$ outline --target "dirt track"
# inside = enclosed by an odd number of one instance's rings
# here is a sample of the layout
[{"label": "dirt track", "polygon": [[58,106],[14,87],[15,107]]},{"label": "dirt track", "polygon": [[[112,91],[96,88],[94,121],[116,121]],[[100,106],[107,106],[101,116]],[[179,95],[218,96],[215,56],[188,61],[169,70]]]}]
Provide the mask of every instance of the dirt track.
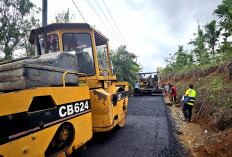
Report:
[{"label": "dirt track", "polygon": [[182,150],[179,143],[176,139],[173,133],[169,117],[167,113],[166,107],[163,102],[162,97],[152,96],[140,96],[129,98],[129,104],[127,122],[123,128],[119,129],[115,129],[108,133],[94,134],[93,138],[87,145],[87,150],[83,152],[76,152],[71,156],[92,157],[122,157],[126,156],[137,157],[146,157],[175,156],[180,156],[179,151],[183,155],[181,150]]}]

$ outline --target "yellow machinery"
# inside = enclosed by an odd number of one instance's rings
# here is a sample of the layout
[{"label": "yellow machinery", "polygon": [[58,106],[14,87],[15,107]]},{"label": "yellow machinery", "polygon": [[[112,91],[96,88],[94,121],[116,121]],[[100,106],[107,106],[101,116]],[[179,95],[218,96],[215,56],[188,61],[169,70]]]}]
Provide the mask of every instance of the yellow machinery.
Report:
[{"label": "yellow machinery", "polygon": [[141,73],[137,74],[139,75],[139,88],[134,95],[151,95],[153,94],[158,95],[156,94],[161,95],[163,90],[159,89],[158,80],[158,75],[157,77],[158,72],[144,72],[146,73]]},{"label": "yellow machinery", "polygon": [[[64,156],[70,154],[91,139],[93,132],[103,132],[112,130],[116,125],[123,127],[126,123],[128,100],[128,87],[127,82],[116,82],[116,77],[110,57],[109,50],[108,39],[88,24],[81,24],[72,23],[68,24],[51,24],[31,31],[29,42],[35,45],[36,51],[36,55],[43,56],[60,51],[67,52],[76,56],[78,61],[78,71],[73,71],[65,72],[60,76],[63,86],[58,86],[36,87],[7,91],[0,94],[0,104],[1,108],[0,115],[0,122],[2,127],[0,133],[0,156]],[[65,82],[68,76],[73,74],[78,75],[79,79],[76,85],[67,85]],[[8,89],[13,85],[19,81],[15,80],[7,84]],[[33,67],[28,64],[23,66]],[[46,68],[46,66],[42,66],[39,68]],[[5,69],[0,67],[0,71]],[[50,78],[44,78],[45,80]]]}]

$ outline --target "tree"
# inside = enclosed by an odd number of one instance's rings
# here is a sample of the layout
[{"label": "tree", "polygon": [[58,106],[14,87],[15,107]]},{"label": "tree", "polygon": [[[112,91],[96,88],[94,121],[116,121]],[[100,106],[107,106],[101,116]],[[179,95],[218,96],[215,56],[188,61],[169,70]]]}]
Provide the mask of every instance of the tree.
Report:
[{"label": "tree", "polygon": [[71,15],[70,16],[69,7],[67,11],[63,11],[62,13],[58,13],[55,17],[56,23],[68,23],[74,20],[75,20],[75,18],[73,14]]},{"label": "tree", "polygon": [[[163,58],[166,63],[166,67],[160,70],[162,75],[166,75],[172,73],[181,72],[185,72],[195,68],[199,68],[203,66],[211,63],[216,63],[222,61],[227,60],[232,58],[232,50],[231,41],[227,39],[231,36],[232,30],[232,0],[223,0],[222,3],[217,6],[217,9],[214,10],[213,14],[217,16],[219,20],[220,27],[216,25],[216,20],[212,20],[212,21],[205,25],[205,30],[202,29],[198,22],[198,26],[197,33],[193,33],[195,38],[191,40],[188,44],[192,45],[193,49],[189,53],[183,49],[183,46],[179,46],[178,51],[173,55],[169,54],[171,55],[167,58]],[[220,34],[223,40],[221,43],[219,42]],[[212,62],[210,60],[212,57]]]},{"label": "tree", "polygon": [[223,39],[224,41],[222,43],[218,52],[219,52],[221,57],[220,59],[222,60],[226,60],[232,58],[232,54],[231,52],[232,50],[231,43],[227,40],[230,35],[231,35],[232,31],[232,0],[223,0],[222,3],[217,6],[217,9],[215,9],[213,14],[217,16],[220,21],[219,22],[221,26],[221,27],[225,29],[225,33],[222,34],[224,38]]},{"label": "tree", "polygon": [[212,20],[211,22],[205,25],[206,37],[206,42],[208,43],[210,50],[211,48],[211,53],[213,61],[214,63],[215,61],[215,47],[217,43],[220,40],[218,39],[221,31],[221,29],[217,29],[216,22],[216,20]]},{"label": "tree", "polygon": [[133,90],[133,85],[138,79],[138,73],[141,69],[140,67],[135,60],[136,60],[136,55],[132,53],[128,52],[125,45],[120,45],[122,46],[118,47],[115,53],[114,52],[112,56],[112,60],[115,70],[116,70],[117,78],[118,81],[125,81],[129,82],[130,90],[134,91]]},{"label": "tree", "polygon": [[218,61],[222,61],[227,60],[232,58],[232,47],[230,42],[226,42],[228,43],[225,43],[221,46],[220,47],[218,51],[218,54],[220,55],[220,59],[219,57]]},{"label": "tree", "polygon": [[0,49],[4,54],[5,59],[10,60],[8,59],[12,59],[13,52],[17,49],[22,48],[22,47],[25,43],[24,39],[28,35],[29,29],[30,31],[33,26],[35,26],[38,21],[33,15],[39,12],[39,9],[29,0],[1,0],[0,3]]},{"label": "tree", "polygon": [[162,75],[166,74],[179,72],[183,70],[192,66],[193,62],[193,58],[192,54],[190,54],[186,51],[184,51],[184,47],[181,45],[178,46],[178,51],[174,53],[174,55],[169,54],[170,56],[171,57],[167,58],[164,59],[167,64],[165,68],[160,70],[162,74]]},{"label": "tree", "polygon": [[[36,19],[34,14],[31,14],[30,20],[31,18],[31,22],[33,25],[33,27],[29,25],[26,27],[27,29],[25,32],[24,36],[23,37],[21,47],[25,49],[25,55],[28,56],[34,56],[35,54],[35,49],[34,45],[31,44],[28,39],[29,39],[30,32],[32,28],[37,28],[41,26],[40,23],[39,19]],[[36,8],[38,9],[36,13],[37,14],[41,11],[40,8]]]},{"label": "tree", "polygon": [[191,65],[192,63],[192,59],[193,59],[191,54],[188,54],[185,50],[184,52],[183,46],[179,45],[178,47],[178,51],[175,53],[176,57],[176,59],[175,63],[178,69],[182,68],[184,66]]},{"label": "tree", "polygon": [[190,41],[189,44],[194,46],[195,47],[192,52],[194,53],[197,59],[197,62],[201,65],[208,64],[209,62],[209,56],[207,51],[205,47],[206,39],[205,35],[199,24],[198,23],[198,28],[197,33],[194,33],[194,36],[196,36],[196,38]]},{"label": "tree", "polygon": [[231,22],[232,16],[232,0],[223,0],[222,3],[217,6],[217,9],[214,10],[213,14],[217,16],[219,18],[220,22],[219,22],[222,27],[229,33],[231,34],[232,28],[232,20]]}]

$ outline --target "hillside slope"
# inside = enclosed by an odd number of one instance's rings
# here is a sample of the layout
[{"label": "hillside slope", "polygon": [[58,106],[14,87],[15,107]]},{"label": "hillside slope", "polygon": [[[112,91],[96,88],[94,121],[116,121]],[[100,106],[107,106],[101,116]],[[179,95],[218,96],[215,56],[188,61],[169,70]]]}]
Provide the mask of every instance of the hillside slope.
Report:
[{"label": "hillside slope", "polygon": [[167,83],[169,82],[174,85],[177,89],[177,97],[180,99],[183,95],[187,89],[189,84],[193,84],[197,94],[196,100],[193,112],[193,121],[201,125],[203,129],[209,130],[209,133],[207,137],[204,141],[204,145],[203,145],[198,148],[203,154],[201,155],[209,156],[213,155],[216,156],[220,156],[223,154],[226,156],[232,156],[232,60],[229,60],[215,66],[210,67],[205,69],[196,69],[184,74],[166,76],[162,78],[161,83]]}]

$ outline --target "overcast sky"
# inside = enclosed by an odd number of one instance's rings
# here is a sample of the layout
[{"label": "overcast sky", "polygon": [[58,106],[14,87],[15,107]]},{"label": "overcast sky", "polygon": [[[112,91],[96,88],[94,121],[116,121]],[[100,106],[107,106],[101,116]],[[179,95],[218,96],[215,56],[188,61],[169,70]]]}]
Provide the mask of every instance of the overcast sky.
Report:
[{"label": "overcast sky", "polygon": [[[108,37],[110,41],[110,48],[115,50],[120,44],[127,44],[128,50],[135,53],[138,57],[138,61],[142,66],[144,72],[155,71],[157,66],[165,67],[164,58],[177,51],[178,45],[184,45],[186,50],[191,48],[186,44],[193,38],[193,34],[197,29],[197,20],[202,25],[208,23],[215,18],[212,14],[217,5],[222,2],[219,0],[104,0],[125,39],[125,40],[121,37],[119,32],[117,32],[118,36],[113,32],[117,30],[102,0],[74,0],[87,22]],[[71,0],[48,0],[48,24],[54,22],[54,18],[56,14],[68,9],[69,8],[71,14],[75,15],[75,22],[84,22],[78,11]],[[32,0],[33,3],[42,8],[42,0]],[[102,9],[108,19],[114,27],[114,31],[110,26],[101,11]],[[88,2],[89,1],[99,15],[103,22],[98,17],[92,9]],[[100,9],[96,2],[97,1],[100,7]],[[121,38],[122,42],[118,39]]]}]

